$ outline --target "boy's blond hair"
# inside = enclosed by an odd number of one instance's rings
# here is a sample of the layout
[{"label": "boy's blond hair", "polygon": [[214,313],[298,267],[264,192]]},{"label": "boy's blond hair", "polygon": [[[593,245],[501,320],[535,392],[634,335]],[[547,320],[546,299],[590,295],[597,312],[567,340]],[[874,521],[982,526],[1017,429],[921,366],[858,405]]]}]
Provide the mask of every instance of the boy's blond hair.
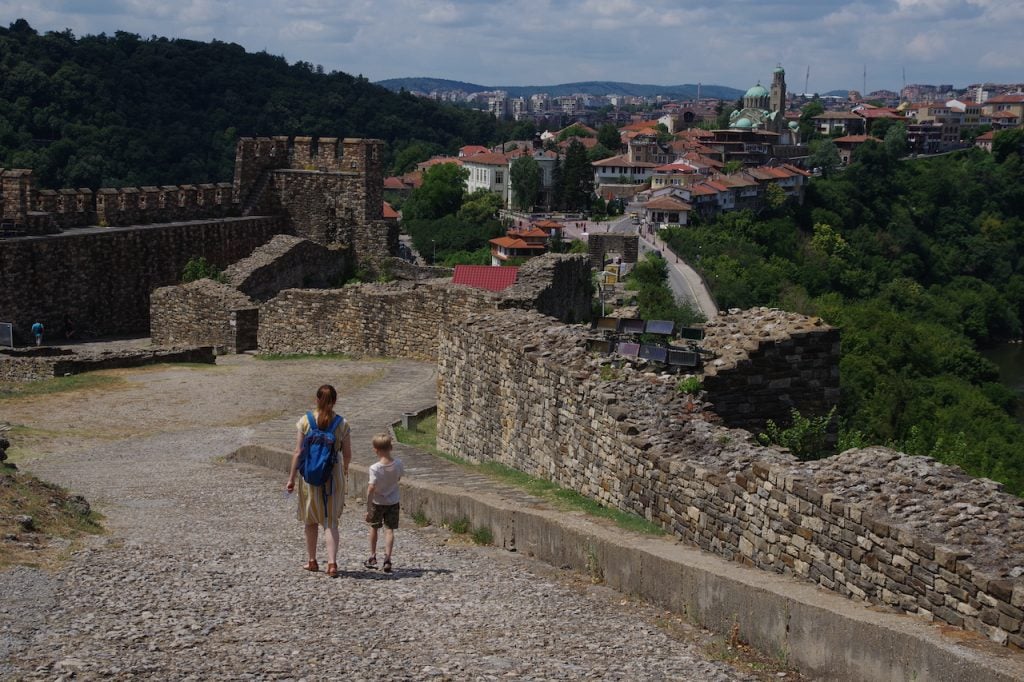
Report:
[{"label": "boy's blond hair", "polygon": [[379,433],[372,438],[372,446],[375,450],[386,451],[391,451],[393,446],[391,436],[385,433]]}]

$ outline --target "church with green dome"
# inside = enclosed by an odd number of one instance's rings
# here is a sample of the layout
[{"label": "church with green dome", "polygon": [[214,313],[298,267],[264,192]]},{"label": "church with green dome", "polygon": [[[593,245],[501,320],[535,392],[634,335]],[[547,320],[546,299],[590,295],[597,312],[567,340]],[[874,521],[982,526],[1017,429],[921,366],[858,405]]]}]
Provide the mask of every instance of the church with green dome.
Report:
[{"label": "church with green dome", "polygon": [[733,130],[765,131],[780,134],[779,142],[783,144],[795,144],[795,131],[788,126],[785,119],[786,95],[785,72],[781,65],[775,68],[770,91],[759,83],[747,90],[742,99],[743,107],[731,113],[729,128]]}]

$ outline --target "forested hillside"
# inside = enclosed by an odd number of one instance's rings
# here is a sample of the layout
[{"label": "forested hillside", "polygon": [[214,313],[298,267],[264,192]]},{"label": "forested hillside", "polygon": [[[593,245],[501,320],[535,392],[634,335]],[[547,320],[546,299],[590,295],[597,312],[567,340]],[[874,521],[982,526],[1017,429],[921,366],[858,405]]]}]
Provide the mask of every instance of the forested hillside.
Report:
[{"label": "forested hillside", "polygon": [[1018,399],[998,381],[997,368],[977,352],[987,344],[1020,337],[1024,315],[1024,169],[1019,152],[1024,130],[997,135],[994,155],[976,150],[926,160],[902,161],[880,144],[865,144],[851,166],[831,178],[813,180],[803,208],[786,207],[760,215],[732,213],[712,223],[671,232],[671,246],[702,270],[722,308],[770,305],[817,315],[842,328],[840,432],[844,446],[885,443],[912,454],[928,455],[1007,483],[1017,494],[1024,493],[1024,429],[1014,417]]},{"label": "forested hillside", "polygon": [[416,140],[432,148],[453,150],[465,143],[487,144],[500,141],[496,121],[484,113],[458,109],[408,95],[393,93],[362,78],[304,63],[288,64],[284,58],[264,53],[248,53],[236,44],[150,38],[124,33],[77,38],[69,32],[40,34],[22,19],[0,30],[0,167],[34,168],[44,187],[89,187],[230,180],[233,173],[234,145],[238,136],[294,134],[378,137],[388,142],[388,154],[394,155]]}]

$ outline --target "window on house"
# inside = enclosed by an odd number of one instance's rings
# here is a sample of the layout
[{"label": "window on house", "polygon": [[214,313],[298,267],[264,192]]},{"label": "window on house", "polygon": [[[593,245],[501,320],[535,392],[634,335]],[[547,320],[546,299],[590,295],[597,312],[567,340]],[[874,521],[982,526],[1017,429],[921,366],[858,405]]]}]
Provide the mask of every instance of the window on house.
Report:
[{"label": "window on house", "polygon": [[495,184],[503,184],[503,173],[499,171],[495,173]]}]

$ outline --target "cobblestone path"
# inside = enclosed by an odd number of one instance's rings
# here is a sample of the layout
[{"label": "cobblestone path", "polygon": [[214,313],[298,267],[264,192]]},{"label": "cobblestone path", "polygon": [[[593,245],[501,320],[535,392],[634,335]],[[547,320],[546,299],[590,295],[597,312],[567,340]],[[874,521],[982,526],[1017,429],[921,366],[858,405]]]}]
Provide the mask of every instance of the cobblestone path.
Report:
[{"label": "cobblestone path", "polygon": [[335,580],[298,570],[304,559],[302,534],[279,473],[222,460],[237,446],[275,431],[268,424],[290,429],[320,382],[330,381],[340,388],[339,411],[351,418],[358,461],[368,461],[368,440],[402,412],[432,403],[435,371],[431,365],[406,362],[266,362],[230,356],[211,369],[167,367],[119,373],[126,381],[113,389],[46,396],[4,405],[5,419],[46,432],[32,446],[41,456],[25,468],[86,495],[106,516],[107,535],[90,540],[61,567],[46,572],[22,568],[0,573],[0,679],[479,679],[746,680],[722,662],[707,659],[692,628],[678,626],[694,637],[670,633],[660,612],[570,574],[513,553],[471,545],[436,527],[419,528],[403,517],[392,576],[364,570],[365,532],[357,500],[351,499],[342,525],[341,576]]}]

